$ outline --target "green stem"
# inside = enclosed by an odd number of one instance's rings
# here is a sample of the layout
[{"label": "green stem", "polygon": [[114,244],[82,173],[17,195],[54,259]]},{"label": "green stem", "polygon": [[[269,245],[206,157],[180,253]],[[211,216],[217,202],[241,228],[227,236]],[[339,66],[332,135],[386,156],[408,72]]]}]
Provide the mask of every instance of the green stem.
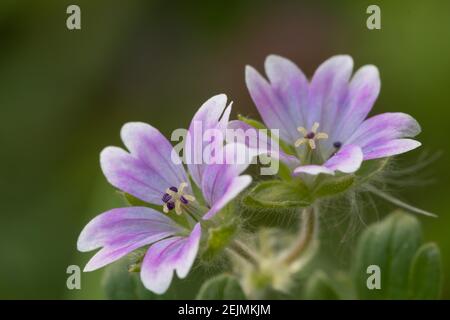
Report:
[{"label": "green stem", "polygon": [[286,264],[290,264],[297,260],[309,247],[313,241],[315,237],[316,232],[318,223],[317,215],[313,207],[309,207],[304,209],[302,213],[301,223],[296,241],[289,251],[287,253],[283,260]]},{"label": "green stem", "polygon": [[235,240],[231,242],[229,247],[228,248],[231,252],[237,255],[256,267],[258,266],[257,259],[256,257],[245,244],[241,243],[239,240]]}]

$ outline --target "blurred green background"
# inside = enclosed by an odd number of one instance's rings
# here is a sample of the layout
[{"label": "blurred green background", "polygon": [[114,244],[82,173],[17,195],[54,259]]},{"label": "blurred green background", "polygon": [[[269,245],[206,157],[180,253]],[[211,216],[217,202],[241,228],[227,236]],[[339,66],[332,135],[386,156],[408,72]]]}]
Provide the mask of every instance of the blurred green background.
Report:
[{"label": "blurred green background", "polygon": [[[430,155],[442,151],[442,156],[428,168],[426,176],[435,177],[435,183],[427,185],[414,184],[396,191],[402,198],[440,215],[438,219],[420,217],[427,241],[437,241],[443,253],[446,279],[443,298],[450,298],[450,205],[447,196],[450,192],[449,148],[450,126],[450,1],[444,1],[236,1],[31,1],[1,0],[0,5],[0,139],[1,144],[0,171],[0,298],[103,298],[100,286],[102,270],[82,275],[82,290],[69,291],[66,287],[66,267],[71,264],[83,265],[91,255],[76,252],[76,239],[83,226],[96,215],[121,203],[103,177],[98,164],[99,151],[107,145],[120,145],[119,130],[124,122],[136,120],[149,122],[168,135],[173,128],[186,127],[196,109],[213,94],[224,92],[234,101],[234,112],[258,117],[244,84],[244,66],[249,63],[261,70],[265,56],[271,53],[283,55],[295,61],[309,77],[322,61],[334,54],[345,53],[353,56],[356,67],[370,63],[377,65],[381,71],[382,87],[374,112],[399,111],[410,113],[422,123],[423,131],[419,138]],[[66,27],[66,7],[78,3],[82,12],[82,31],[69,31]],[[381,8],[382,30],[366,29],[366,9],[369,4],[378,4]],[[415,150],[405,158],[414,160],[421,153]]]}]

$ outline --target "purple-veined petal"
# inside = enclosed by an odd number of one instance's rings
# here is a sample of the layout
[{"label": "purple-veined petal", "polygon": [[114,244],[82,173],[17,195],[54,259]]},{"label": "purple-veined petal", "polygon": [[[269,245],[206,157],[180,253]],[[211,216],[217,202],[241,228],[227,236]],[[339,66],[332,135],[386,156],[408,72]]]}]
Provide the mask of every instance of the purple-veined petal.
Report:
[{"label": "purple-veined petal", "polygon": [[173,147],[169,141],[155,128],[145,123],[135,122],[125,124],[122,128],[121,133],[122,139],[125,145],[133,156],[139,159],[149,167],[161,173],[162,177],[166,179],[172,186],[177,186],[182,182],[188,182],[186,173],[180,159],[175,157],[172,153]]},{"label": "purple-veined petal", "polygon": [[248,175],[243,175],[234,178],[228,183],[224,189],[222,194],[218,197],[211,208],[202,218],[206,220],[211,218],[218,212],[223,208],[232,200],[239,195],[239,193],[249,186],[252,180],[252,178]]},{"label": "purple-veined petal", "polygon": [[362,151],[360,147],[355,145],[344,145],[340,150],[321,166],[319,165],[308,165],[299,167],[294,170],[294,174],[304,173],[312,175],[316,175],[321,173],[333,175],[335,171],[338,171],[346,173],[353,173],[359,169],[363,160],[363,155]]},{"label": "purple-veined petal", "polygon": [[305,119],[302,113],[308,101],[308,80],[298,66],[288,59],[275,55],[269,55],[265,61],[265,70],[270,83],[271,88],[276,96],[282,104],[279,111],[280,112],[284,113],[283,118],[286,122],[283,126],[290,126],[290,130],[296,135],[297,133],[296,128],[305,124]]},{"label": "purple-veined petal", "polygon": [[325,162],[324,166],[334,171],[338,171],[346,173],[353,173],[359,169],[363,160],[363,155],[362,151],[360,147],[356,145],[345,145],[334,155],[327,161]]},{"label": "purple-veined petal", "polygon": [[334,171],[324,166],[318,165],[304,165],[306,166],[301,166],[294,169],[293,174],[296,175],[303,173],[311,175],[325,174],[334,175]]},{"label": "purple-veined petal", "polygon": [[161,199],[165,189],[171,186],[171,182],[167,181],[159,172],[148,166],[140,160],[134,157],[124,150],[117,147],[107,147],[101,152],[100,157],[101,168],[109,183],[115,187],[140,199],[147,202],[157,204],[163,204]]},{"label": "purple-veined petal", "polygon": [[[271,129],[278,129],[280,133],[280,138],[290,143],[294,143],[297,136],[296,126],[302,125],[300,123],[295,125],[296,119],[300,119],[300,106],[298,106],[296,110],[287,110],[294,107],[292,104],[286,104],[281,101],[277,94],[266,79],[264,79],[252,66],[246,66],[246,84],[252,99],[256,106],[261,117],[266,125]],[[293,120],[289,114],[298,112],[298,116]],[[289,74],[292,75],[293,71]]]},{"label": "purple-veined petal", "polygon": [[384,113],[372,117],[364,121],[346,143],[358,145],[364,149],[365,147],[395,139],[409,137],[413,137],[420,133],[421,129],[417,121],[409,115],[404,113]]},{"label": "purple-veined petal", "polygon": [[273,138],[268,136],[265,131],[256,129],[244,122],[239,120],[233,120],[228,123],[228,128],[232,130],[233,136],[227,134],[227,143],[242,143],[254,151],[256,155],[260,155],[267,154],[285,163],[288,167],[293,168],[297,167],[300,163],[297,157],[287,154],[281,150],[279,143]]},{"label": "purple-veined petal", "polygon": [[351,57],[347,55],[339,55],[330,58],[321,64],[313,75],[310,86],[309,93],[309,101],[305,110],[307,117],[306,129],[309,130],[315,122],[320,123],[320,131],[324,131],[330,136],[334,133],[332,132],[336,119],[340,111],[339,109],[346,97],[348,89],[348,82],[352,72],[353,66],[353,61]]},{"label": "purple-veined petal", "polygon": [[421,143],[415,140],[409,139],[393,139],[395,140],[386,141],[382,143],[371,145],[364,148],[364,160],[368,160],[373,159],[386,157],[395,155],[407,152],[421,146]]},{"label": "purple-veined petal", "polygon": [[117,147],[108,147],[103,150],[100,155],[100,162],[102,170],[107,179],[113,186],[138,198],[145,201],[156,204],[162,204],[161,198],[167,188],[174,186],[178,187],[181,182],[188,182],[187,176],[180,159],[177,164],[173,162],[171,157],[172,147],[168,141],[159,131],[147,124],[141,123],[128,123],[123,126],[121,133],[122,139],[131,153]]},{"label": "purple-veined petal", "polygon": [[334,139],[340,141],[346,141],[355,131],[367,116],[371,110],[379,94],[381,84],[378,69],[372,65],[365,65],[357,71],[350,82],[346,101],[343,105],[335,122],[337,127],[333,135]]},{"label": "purple-veined petal", "polygon": [[179,278],[185,278],[191,268],[197,254],[201,235],[201,227],[198,222],[194,228],[189,237],[174,237],[163,240],[156,243],[149,248],[144,258],[141,269],[141,280],[146,288],[158,294],[164,293],[169,288],[175,270]]},{"label": "purple-veined petal", "polygon": [[166,216],[152,209],[145,207],[128,207],[126,208],[119,208],[110,210],[96,217],[88,223],[82,231],[77,242],[77,247],[80,252],[91,251],[102,247],[86,265],[85,271],[91,271],[104,266],[143,246],[173,235],[183,230]]},{"label": "purple-veined petal", "polygon": [[203,159],[203,152],[206,145],[212,143],[212,141],[204,141],[204,135],[207,130],[219,130],[223,136],[222,137],[224,140],[225,131],[231,110],[231,103],[227,108],[227,96],[224,94],[219,94],[208,99],[200,108],[194,116],[192,120],[188,131],[188,135],[184,150],[188,158],[187,165],[192,178],[196,184],[200,186],[203,172],[205,167],[205,159]]},{"label": "purple-veined petal", "polygon": [[224,157],[223,162],[209,165],[205,169],[202,181],[201,188],[204,197],[209,206],[212,207],[228,192],[232,191],[230,187],[234,179],[244,172],[251,163],[255,155],[252,149],[248,149],[245,145],[238,143],[230,143],[225,146],[223,151]]}]

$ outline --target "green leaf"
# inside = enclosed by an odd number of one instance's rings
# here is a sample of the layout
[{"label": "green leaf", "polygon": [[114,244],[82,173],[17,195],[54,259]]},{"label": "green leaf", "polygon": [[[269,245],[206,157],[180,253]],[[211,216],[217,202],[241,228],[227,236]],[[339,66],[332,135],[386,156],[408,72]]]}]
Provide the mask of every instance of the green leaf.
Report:
[{"label": "green leaf", "polygon": [[[356,251],[355,263],[353,270],[355,285],[359,298],[364,299],[407,299],[409,296],[409,272],[411,263],[415,254],[421,243],[422,239],[421,228],[416,218],[401,211],[397,211],[381,221],[368,227],[359,239]],[[376,265],[380,268],[381,276],[381,289],[368,289],[367,284],[367,279],[372,275],[367,273],[367,268],[372,265]]]},{"label": "green leaf", "polygon": [[244,293],[238,281],[234,276],[226,274],[222,274],[214,277],[208,280],[204,283],[200,289],[196,298],[198,300],[245,300],[246,298]]},{"label": "green leaf", "polygon": [[327,176],[322,179],[317,185],[314,189],[313,194],[314,198],[319,198],[333,196],[343,192],[352,187],[355,180],[353,175],[346,174],[342,176]]},{"label": "green leaf", "polygon": [[311,205],[311,197],[308,188],[299,180],[290,182],[286,181],[281,181],[274,180],[262,182],[256,185],[243,200],[243,204],[248,207],[264,209],[277,209],[301,207],[305,207]]},{"label": "green leaf", "polygon": [[339,296],[334,287],[330,279],[323,271],[319,270],[312,275],[309,279],[306,285],[305,292],[305,299],[310,300],[340,300]]},{"label": "green leaf", "polygon": [[440,295],[442,282],[441,256],[440,251],[436,244],[432,243],[429,243],[422,245],[416,253],[413,260],[410,272],[410,285],[411,299],[418,299],[425,300],[438,299]]}]

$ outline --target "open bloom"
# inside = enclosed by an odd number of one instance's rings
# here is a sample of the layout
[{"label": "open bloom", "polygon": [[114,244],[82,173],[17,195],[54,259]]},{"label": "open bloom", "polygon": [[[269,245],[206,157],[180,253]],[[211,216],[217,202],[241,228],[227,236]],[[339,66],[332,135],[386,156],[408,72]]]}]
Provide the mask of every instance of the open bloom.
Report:
[{"label": "open bloom", "polygon": [[[342,55],[332,57],[319,66],[310,82],[294,63],[280,56],[270,55],[265,62],[265,69],[269,82],[253,68],[247,65],[246,72],[246,83],[251,96],[265,124],[271,129],[278,129],[281,140],[292,146],[295,152],[288,154],[280,151],[280,159],[288,164],[293,170],[294,174],[302,173],[316,175],[320,173],[333,174],[337,171],[351,173],[358,170],[363,160],[382,158],[406,152],[421,146],[419,142],[408,138],[416,136],[420,131],[420,127],[416,120],[404,113],[385,113],[366,119],[380,91],[380,80],[377,68],[371,64],[361,67],[352,77],[353,61],[350,56]],[[245,123],[233,122],[232,127],[248,127]]]},{"label": "open bloom", "polygon": [[[190,164],[187,173],[179,157],[172,152],[173,148],[169,141],[155,128],[145,123],[126,123],[121,130],[121,137],[128,151],[117,147],[107,147],[101,152],[100,159],[101,167],[108,181],[115,187],[145,202],[159,206],[162,212],[146,207],[129,207],[113,209],[98,216],[88,223],[80,234],[77,245],[79,251],[89,251],[101,248],[87,264],[84,271],[93,271],[114,261],[141,247],[150,245],[143,259],[141,267],[141,279],[146,288],[156,293],[164,293],[170,285],[175,270],[180,279],[186,277],[196,257],[201,237],[201,221],[212,217],[251,183],[250,176],[241,174],[249,164],[237,165],[232,163]],[[226,130],[231,106],[226,107],[226,95],[217,95],[206,101],[193,118],[189,132],[195,134],[192,127],[195,122],[201,122],[206,129]],[[178,223],[165,214],[171,212],[184,216],[187,223],[183,224]],[[224,152],[244,152],[244,146],[227,144]],[[193,195],[194,186],[190,184],[189,174],[201,192],[203,199],[196,199]],[[202,141],[202,137],[190,136],[194,140]]]}]

